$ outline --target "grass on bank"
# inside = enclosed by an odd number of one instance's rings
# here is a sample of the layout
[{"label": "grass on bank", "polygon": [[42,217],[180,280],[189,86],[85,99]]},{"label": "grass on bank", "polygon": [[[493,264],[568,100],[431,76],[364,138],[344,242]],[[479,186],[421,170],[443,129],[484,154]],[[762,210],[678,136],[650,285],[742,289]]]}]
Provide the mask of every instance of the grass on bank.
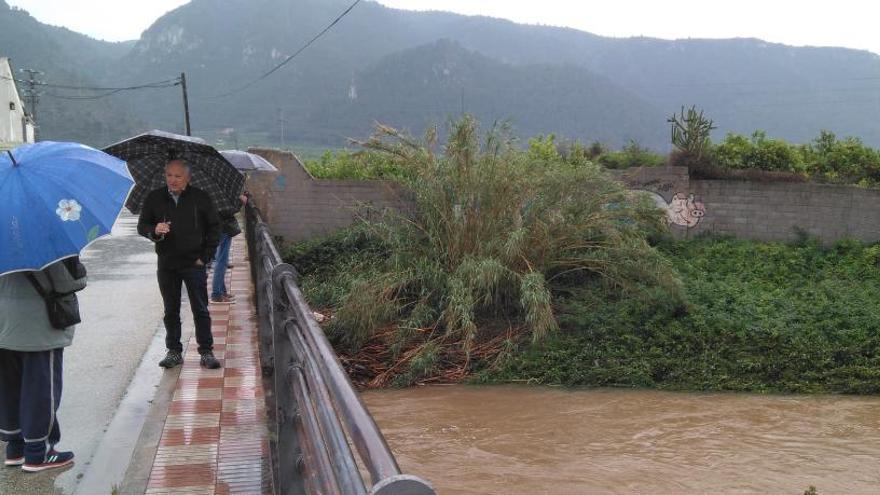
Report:
[{"label": "grass on bank", "polygon": [[[871,394],[880,392],[880,268],[880,248],[846,240],[827,248],[809,240],[795,244],[763,243],[725,238],[704,237],[688,241],[663,240],[658,248],[680,273],[688,303],[685,308],[658,289],[638,297],[615,295],[594,282],[573,283],[555,290],[554,305],[560,328],[541,341],[506,342],[504,348],[488,360],[471,363],[479,381],[517,381],[574,386],[650,387],[683,390],[719,390],[769,392],[833,392]],[[361,233],[350,231],[291,250],[292,261],[305,272],[302,281],[306,294],[317,308],[338,308],[360,271],[373,269],[387,253]]]},{"label": "grass on bank", "polygon": [[658,246],[680,272],[689,302],[687,312],[681,314],[658,294],[654,301],[641,301],[629,298],[610,298],[601,304],[593,304],[595,288],[588,285],[577,288],[559,301],[561,331],[540,345],[527,346],[509,360],[502,371],[483,373],[482,380],[520,380],[571,385],[649,387],[691,390],[880,393],[880,273],[877,267],[880,248],[845,240],[828,249],[809,241],[791,245],[706,237],[691,241],[667,241]]}]

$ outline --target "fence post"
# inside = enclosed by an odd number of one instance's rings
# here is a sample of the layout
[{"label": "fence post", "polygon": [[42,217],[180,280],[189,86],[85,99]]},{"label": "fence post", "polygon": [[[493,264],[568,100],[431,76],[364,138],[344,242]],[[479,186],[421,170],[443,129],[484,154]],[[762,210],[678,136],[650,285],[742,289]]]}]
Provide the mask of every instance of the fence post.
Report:
[{"label": "fence post", "polygon": [[[276,396],[276,424],[278,471],[277,495],[305,495],[305,490],[301,474],[297,468],[302,465],[301,441],[297,437],[300,408],[292,391],[294,385],[288,370],[298,366],[300,361],[286,330],[288,304],[283,286],[286,280],[295,276],[295,270],[289,264],[278,264],[273,269],[271,274],[272,312],[274,367],[273,379]],[[294,460],[294,469],[283,469],[283,460]]]}]

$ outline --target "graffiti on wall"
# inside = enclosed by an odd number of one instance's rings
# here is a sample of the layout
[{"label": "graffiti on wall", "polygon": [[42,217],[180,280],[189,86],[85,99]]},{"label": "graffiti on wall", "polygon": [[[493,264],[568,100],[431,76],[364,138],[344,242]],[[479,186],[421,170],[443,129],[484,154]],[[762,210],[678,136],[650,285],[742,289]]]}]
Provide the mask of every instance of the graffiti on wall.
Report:
[{"label": "graffiti on wall", "polygon": [[649,191],[644,191],[651,195],[658,207],[667,213],[667,219],[670,224],[678,225],[683,227],[690,228],[697,226],[705,215],[705,205],[700,201],[695,200],[694,194],[690,193],[677,192],[672,197],[671,201],[667,202],[662,196],[655,192]]}]

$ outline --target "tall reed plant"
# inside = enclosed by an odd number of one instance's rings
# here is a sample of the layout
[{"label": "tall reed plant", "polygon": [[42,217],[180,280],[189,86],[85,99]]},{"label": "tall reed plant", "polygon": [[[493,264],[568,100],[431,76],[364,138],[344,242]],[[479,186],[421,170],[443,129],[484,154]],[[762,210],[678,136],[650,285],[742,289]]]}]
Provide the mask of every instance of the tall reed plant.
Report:
[{"label": "tall reed plant", "polygon": [[[472,346],[501,321],[505,327],[519,327],[536,341],[557,329],[553,294],[569,285],[586,282],[602,284],[608,290],[638,293],[646,287],[666,289],[673,298],[681,298],[680,283],[671,265],[646,242],[647,232],[665,229],[664,216],[649,202],[632,193],[583,156],[564,157],[553,153],[534,153],[521,149],[504,126],[495,126],[481,137],[477,121],[468,116],[453,124],[446,146],[438,147],[435,130],[419,141],[389,127],[379,126],[375,135],[361,144],[370,151],[385,154],[399,170],[414,207],[411,211],[373,215],[361,226],[384,245],[387,256],[379,269],[363,275],[350,274],[356,280],[334,317],[330,331],[356,349],[372,339],[378,331],[390,331],[396,355],[414,344],[432,343],[424,349],[455,345],[469,357]],[[412,361],[434,361],[418,354]]]}]

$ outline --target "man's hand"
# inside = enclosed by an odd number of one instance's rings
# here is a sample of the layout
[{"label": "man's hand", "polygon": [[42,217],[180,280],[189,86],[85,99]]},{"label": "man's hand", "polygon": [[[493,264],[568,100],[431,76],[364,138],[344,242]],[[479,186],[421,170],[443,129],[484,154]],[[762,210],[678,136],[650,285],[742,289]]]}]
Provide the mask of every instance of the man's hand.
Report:
[{"label": "man's hand", "polygon": [[201,259],[197,259],[195,263],[198,267],[204,266],[205,264]]},{"label": "man's hand", "polygon": [[158,235],[164,235],[170,232],[171,228],[171,221],[167,222],[158,223],[155,228],[155,234]]}]

